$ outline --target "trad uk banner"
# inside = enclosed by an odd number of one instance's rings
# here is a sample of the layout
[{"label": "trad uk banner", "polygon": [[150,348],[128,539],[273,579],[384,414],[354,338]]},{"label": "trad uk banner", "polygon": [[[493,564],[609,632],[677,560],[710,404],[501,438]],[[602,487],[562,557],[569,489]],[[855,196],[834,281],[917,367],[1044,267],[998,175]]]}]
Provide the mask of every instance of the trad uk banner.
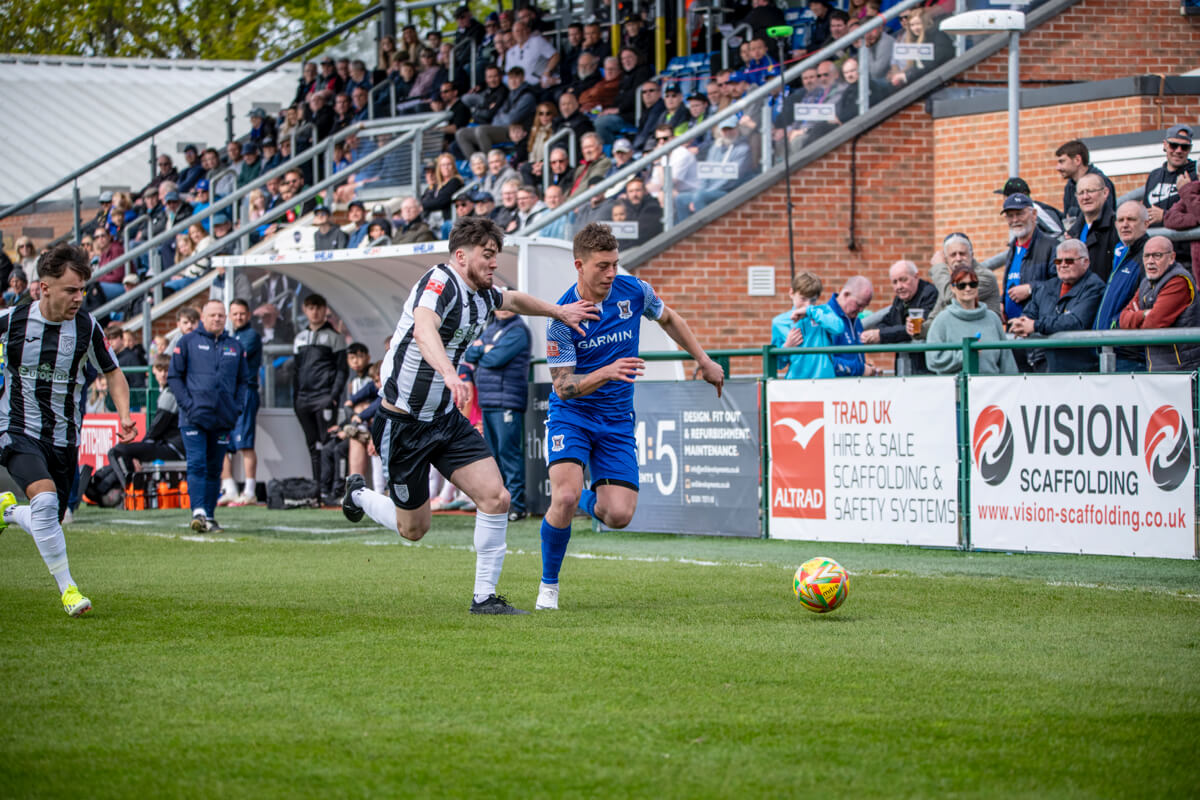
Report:
[{"label": "trad uk banner", "polygon": [[768,435],[770,444],[770,534],[772,538],[902,544],[955,547],[959,544],[957,496],[957,449],[954,378],[925,376],[916,378],[889,378],[769,381]]},{"label": "trad uk banner", "polygon": [[973,377],[969,379],[971,470],[971,543],[974,548],[1184,558],[1196,558],[1195,504],[1196,478],[1192,376],[1188,375],[1115,374],[1071,376]]}]

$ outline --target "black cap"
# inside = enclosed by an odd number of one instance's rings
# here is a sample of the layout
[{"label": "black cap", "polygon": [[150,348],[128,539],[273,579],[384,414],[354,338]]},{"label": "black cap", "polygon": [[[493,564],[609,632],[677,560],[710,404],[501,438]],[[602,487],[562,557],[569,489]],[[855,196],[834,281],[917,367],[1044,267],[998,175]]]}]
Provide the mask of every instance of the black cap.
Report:
[{"label": "black cap", "polygon": [[675,83],[671,83],[665,85],[663,89],[664,94],[670,93],[674,93],[678,94],[682,92],[679,84]]},{"label": "black cap", "polygon": [[995,190],[994,193],[1008,196],[1016,193],[1020,193],[1031,197],[1032,193],[1026,181],[1019,177],[1014,177],[1007,180],[1001,189]]},{"label": "black cap", "polygon": [[359,200],[353,200],[348,204],[348,208],[352,208],[357,206],[359,208],[365,210],[365,206],[363,202]]}]

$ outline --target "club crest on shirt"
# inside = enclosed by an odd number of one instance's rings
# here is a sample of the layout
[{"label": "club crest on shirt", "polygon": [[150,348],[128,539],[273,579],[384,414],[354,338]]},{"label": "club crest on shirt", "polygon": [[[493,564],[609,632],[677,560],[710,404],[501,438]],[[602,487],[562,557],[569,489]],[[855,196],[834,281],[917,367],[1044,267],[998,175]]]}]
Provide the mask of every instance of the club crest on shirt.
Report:
[{"label": "club crest on shirt", "polygon": [[564,439],[564,435],[553,435],[552,438],[551,450],[555,452],[563,450],[565,446]]},{"label": "club crest on shirt", "polygon": [[629,319],[633,315],[630,307],[631,301],[627,300],[618,300],[619,317],[622,319]]},{"label": "club crest on shirt", "polygon": [[60,352],[74,350],[76,343],[75,335],[65,334],[60,336],[59,341],[59,348]]},{"label": "club crest on shirt", "polygon": [[558,357],[560,354],[558,343],[553,341],[548,341],[546,347],[547,357]]},{"label": "club crest on shirt", "polygon": [[397,498],[401,502],[408,502],[410,496],[409,493],[409,488],[406,484],[393,483],[393,490]]}]

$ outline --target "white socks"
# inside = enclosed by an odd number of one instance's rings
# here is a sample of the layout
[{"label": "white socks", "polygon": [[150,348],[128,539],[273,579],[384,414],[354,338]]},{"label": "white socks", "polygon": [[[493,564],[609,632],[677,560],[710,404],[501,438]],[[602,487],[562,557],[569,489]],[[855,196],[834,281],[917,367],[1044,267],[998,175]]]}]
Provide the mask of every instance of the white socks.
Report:
[{"label": "white socks", "polygon": [[371,456],[372,480],[372,484],[378,492],[382,493],[386,491],[386,483],[384,479],[382,458],[378,456]]},{"label": "white socks", "polygon": [[474,536],[474,545],[477,556],[474,598],[476,602],[482,602],[495,592],[506,553],[507,513],[489,514],[477,510]]},{"label": "white socks", "polygon": [[22,506],[11,507],[8,511],[8,519],[16,523],[31,535],[48,569],[58,584],[60,594],[74,582],[69,570],[64,534],[58,519],[58,499],[54,492],[43,492],[32,499],[28,507]]},{"label": "white socks", "polygon": [[226,499],[230,500],[238,496],[238,492],[237,485],[233,478],[227,478],[222,480],[222,491]]},{"label": "white socks", "polygon": [[251,478],[246,480],[245,483],[244,495],[253,499],[256,495],[256,479]]},{"label": "white socks", "polygon": [[356,490],[351,497],[366,513],[370,518],[383,527],[398,534],[395,507],[390,497],[366,488]]}]

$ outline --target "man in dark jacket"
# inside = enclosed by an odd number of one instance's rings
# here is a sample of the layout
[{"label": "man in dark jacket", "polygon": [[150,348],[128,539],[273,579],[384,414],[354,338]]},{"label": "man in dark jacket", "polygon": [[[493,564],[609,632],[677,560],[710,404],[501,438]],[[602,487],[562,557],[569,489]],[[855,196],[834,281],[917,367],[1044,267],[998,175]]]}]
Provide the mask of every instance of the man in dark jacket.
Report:
[{"label": "man in dark jacket", "polygon": [[494,312],[495,320],[464,354],[464,360],[476,365],[475,383],[483,416],[484,437],[496,459],[511,497],[508,521],[517,521],[526,517],[524,441],[524,416],[527,406],[531,337],[528,327],[514,312],[498,309]]},{"label": "man in dark jacket", "polygon": [[[1189,125],[1179,124],[1169,129],[1163,143],[1163,149],[1166,156],[1164,163],[1149,174],[1146,182],[1142,203],[1149,208],[1149,226],[1156,227],[1163,226],[1165,212],[1181,200],[1178,189],[1181,177],[1187,176],[1183,183],[1197,180],[1197,163],[1188,157],[1192,147],[1193,131]],[[1191,265],[1191,255],[1189,243],[1182,240],[1175,245],[1177,259],[1186,266]]]},{"label": "man in dark jacket", "polygon": [[[1105,282],[1089,268],[1088,250],[1079,240],[1066,240],[1058,246],[1055,260],[1057,276],[1041,284],[1025,307],[1022,316],[1009,321],[1008,330],[1019,337],[1026,337],[1035,332],[1047,336],[1060,332],[1092,329],[1105,287]],[[1037,372],[1062,372],[1095,371],[1097,367],[1096,351],[1092,348],[1051,349],[1030,351],[1029,362]]]},{"label": "man in dark jacket", "polygon": [[[897,343],[907,343],[913,341],[914,336],[908,329],[910,310],[920,310],[922,323],[932,316],[932,311],[940,294],[933,284],[919,278],[919,270],[915,263],[905,260],[894,262],[889,271],[889,278],[895,292],[893,301],[877,328],[864,331],[860,337],[862,344]],[[909,353],[911,374],[930,374],[923,352]],[[901,355],[896,353],[897,374],[900,374],[899,365]]]},{"label": "man in dark jacket", "polygon": [[644,179],[635,176],[626,183],[625,194],[625,204],[628,209],[628,221],[634,221],[638,223],[638,235],[636,243],[640,245],[662,232],[662,207],[656,198],[646,192]]},{"label": "man in dark jacket", "polygon": [[1110,179],[1094,165],[1090,164],[1090,153],[1086,145],[1076,139],[1062,145],[1055,151],[1056,161],[1056,170],[1065,181],[1063,201],[1063,214],[1068,224],[1081,214],[1077,197],[1078,181],[1088,174],[1099,176],[1109,191],[1107,203],[1115,213],[1116,190]]},{"label": "man in dark jacket", "polygon": [[[1005,317],[1010,320],[1018,317],[1039,283],[1050,279],[1053,275],[1055,241],[1039,230],[1037,224],[1037,211],[1033,201],[1026,195],[1017,192],[1004,199],[1003,212],[1008,228],[1010,241],[1005,263],[1004,299]],[[1022,360],[1017,357],[1019,367]]]},{"label": "man in dark jacket", "polygon": [[[1124,329],[1200,328],[1200,298],[1193,275],[1175,260],[1173,246],[1168,238],[1156,235],[1147,241],[1143,250],[1145,276],[1135,295],[1120,315],[1120,326]],[[1185,372],[1195,370],[1200,364],[1200,345],[1187,343],[1146,346],[1147,368],[1153,372]]]},{"label": "man in dark jacket", "polygon": [[347,246],[348,238],[345,232],[332,224],[329,209],[324,206],[318,206],[313,213],[313,221],[317,228],[314,234],[313,251],[322,251],[343,249]]},{"label": "man in dark jacket", "polygon": [[333,475],[322,475],[320,450],[329,438],[329,428],[335,424],[336,406],[349,373],[348,364],[345,357],[346,341],[327,320],[329,310],[325,298],[318,294],[309,294],[303,302],[303,310],[309,325],[294,338],[294,410],[302,428],[309,453],[313,480],[317,482],[323,496],[330,493]]},{"label": "man in dark jacket", "polygon": [[[1142,252],[1147,239],[1147,209],[1135,200],[1129,200],[1117,209],[1116,226],[1120,240],[1114,251],[1114,263],[1095,320],[1094,329],[1100,331],[1119,328],[1119,315],[1132,298],[1143,278]],[[1132,347],[1117,347],[1115,351],[1117,372],[1141,371],[1145,369],[1144,348]]]},{"label": "man in dark jacket", "polygon": [[1083,241],[1088,248],[1092,272],[1096,273],[1103,281],[1107,281],[1112,269],[1114,250],[1119,241],[1115,225],[1115,210],[1109,201],[1110,191],[1098,174],[1087,174],[1078,181],[1077,196],[1081,212],[1068,230],[1068,237]]},{"label": "man in dark jacket", "polygon": [[537,96],[534,87],[525,81],[525,70],[518,65],[508,69],[507,75],[508,95],[499,107],[488,125],[479,125],[459,130],[455,133],[455,139],[464,157],[468,158],[476,151],[488,152],[496,144],[510,141],[508,126],[512,123],[527,123],[532,117],[536,106]]},{"label": "man in dark jacket", "polygon": [[225,332],[226,311],[220,301],[208,301],[202,310],[201,325],[175,343],[168,372],[168,385],[178,404],[187,462],[187,473],[192,515],[191,529],[199,533],[222,531],[214,516],[220,486],[220,474],[230,434],[244,405],[249,383],[248,368],[242,347],[236,338]]}]

